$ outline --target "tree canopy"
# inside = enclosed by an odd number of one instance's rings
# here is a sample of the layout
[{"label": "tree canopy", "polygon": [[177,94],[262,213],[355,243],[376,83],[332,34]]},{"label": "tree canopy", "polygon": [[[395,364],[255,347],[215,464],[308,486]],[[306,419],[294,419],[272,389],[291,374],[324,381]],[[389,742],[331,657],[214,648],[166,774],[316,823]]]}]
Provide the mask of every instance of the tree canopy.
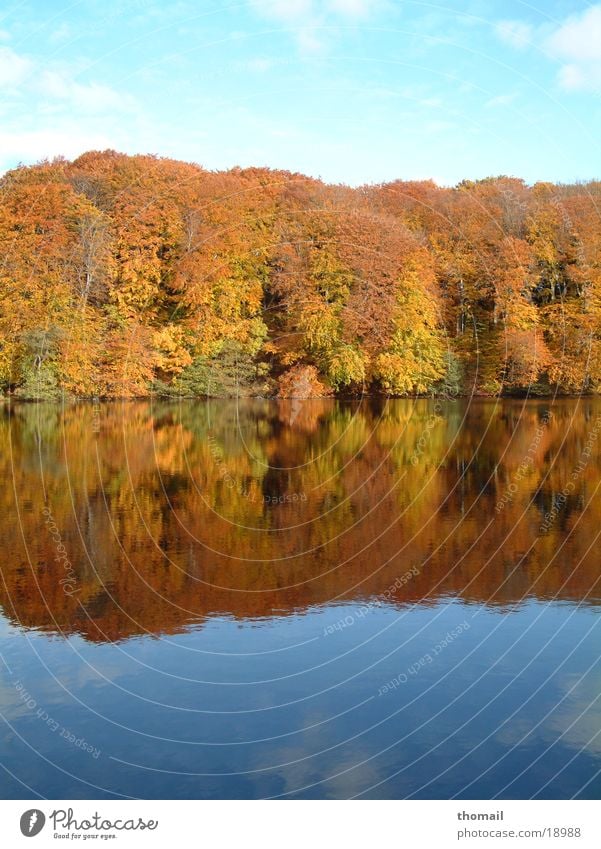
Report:
[{"label": "tree canopy", "polygon": [[177,396],[196,395],[417,394],[449,391],[488,394],[528,392],[599,392],[601,383],[601,183],[528,186],[519,179],[504,176],[442,188],[431,182],[397,182],[353,189],[286,172],[255,168],[212,173],[198,166],[152,156],[132,156],[106,151],[88,153],[71,162],[61,159],[9,171],[0,182],[0,391],[24,398]]}]

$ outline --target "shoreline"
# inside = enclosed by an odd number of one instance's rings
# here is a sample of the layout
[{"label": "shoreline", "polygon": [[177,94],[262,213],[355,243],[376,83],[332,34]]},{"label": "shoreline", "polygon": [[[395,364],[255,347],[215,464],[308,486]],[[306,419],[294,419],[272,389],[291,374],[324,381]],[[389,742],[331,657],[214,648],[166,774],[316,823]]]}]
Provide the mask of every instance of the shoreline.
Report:
[{"label": "shoreline", "polygon": [[444,401],[452,402],[461,400],[482,401],[552,401],[601,398],[601,393],[587,393],[531,395],[523,394],[509,394],[493,395],[465,393],[450,394],[446,393],[427,395],[386,395],[365,393],[357,396],[345,396],[331,395],[327,396],[289,397],[253,395],[222,395],[174,396],[154,394],[135,396],[94,397],[90,396],[71,396],[60,399],[45,399],[10,396],[0,396],[0,404],[27,404],[74,405],[82,403],[91,405],[129,402],[133,403],[153,400],[168,403],[208,401],[252,401],[285,402],[330,401],[349,403],[358,403],[365,400],[374,401]]}]

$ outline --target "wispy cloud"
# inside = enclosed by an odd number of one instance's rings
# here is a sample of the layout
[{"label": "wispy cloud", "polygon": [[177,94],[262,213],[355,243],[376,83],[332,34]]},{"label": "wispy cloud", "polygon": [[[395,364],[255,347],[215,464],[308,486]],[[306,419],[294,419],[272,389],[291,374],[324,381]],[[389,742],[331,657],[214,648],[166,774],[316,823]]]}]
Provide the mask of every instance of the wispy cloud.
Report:
[{"label": "wispy cloud", "polygon": [[314,14],[314,7],[313,0],[251,0],[251,5],[257,12],[263,16],[287,22],[295,22]]},{"label": "wispy cloud", "polygon": [[319,28],[333,19],[352,21],[365,19],[382,6],[383,0],[251,0],[251,7],[260,15],[268,19],[275,20],[295,28],[298,44],[303,52],[315,52],[323,49],[323,43],[319,33]]},{"label": "wispy cloud", "polygon": [[498,37],[504,42],[517,49],[523,49],[533,42],[534,28],[530,25],[522,21],[514,20],[502,20],[497,23],[495,30]]},{"label": "wispy cloud", "polygon": [[338,13],[347,17],[356,18],[361,18],[366,17],[374,11],[379,4],[374,0],[330,0],[325,5],[333,12]]},{"label": "wispy cloud", "polygon": [[262,57],[256,57],[248,60],[245,64],[245,68],[250,71],[257,73],[265,73],[272,69],[275,63],[273,59]]},{"label": "wispy cloud", "polygon": [[488,100],[484,105],[488,108],[494,108],[506,106],[514,102],[517,97],[517,93],[508,93],[496,96]]},{"label": "wispy cloud", "polygon": [[77,66],[45,64],[25,54],[20,54],[4,45],[0,50],[0,91],[11,108],[5,110],[0,131],[0,172],[18,160],[29,162],[58,155],[75,156],[90,148],[112,146],[116,137],[123,138],[122,126],[124,113],[133,116],[139,113],[136,102],[132,96],[95,81],[79,81]]},{"label": "wispy cloud", "polygon": [[584,10],[568,17],[558,25],[551,29],[548,24],[536,27],[526,22],[518,20],[500,20],[495,27],[496,35],[500,40],[514,48],[521,50],[533,46],[545,52],[548,57],[561,63],[557,76],[557,81],[562,88],[568,91],[595,91],[601,88],[601,4],[597,3]]},{"label": "wispy cloud", "polygon": [[72,109],[79,109],[89,112],[97,112],[130,110],[133,106],[133,98],[107,86],[95,82],[83,83],[76,80],[77,70],[73,68],[58,68],[46,67],[36,62],[26,55],[17,53],[9,47],[0,47],[0,89],[9,94],[28,94],[33,96],[37,106],[43,106],[46,101],[57,101]]},{"label": "wispy cloud", "polygon": [[101,131],[96,132],[80,128],[76,122],[72,122],[54,130],[49,127],[28,131],[20,131],[5,129],[0,130],[0,148],[2,152],[0,160],[0,171],[4,170],[15,160],[28,163],[46,158],[52,158],[58,156],[73,158],[88,150],[95,149],[104,149],[113,145],[113,140]]},{"label": "wispy cloud", "polygon": [[264,16],[292,22],[324,15],[330,13],[345,17],[356,18],[365,17],[373,12],[380,3],[380,0],[251,0],[251,4],[255,10]]},{"label": "wispy cloud", "polygon": [[570,16],[546,39],[545,46],[550,55],[564,62],[559,72],[558,79],[561,86],[568,90],[597,90],[601,85],[601,4],[588,7],[584,12]]},{"label": "wispy cloud", "polygon": [[20,84],[33,71],[33,62],[27,58],[19,55],[9,47],[0,47],[0,88],[4,89],[11,88]]},{"label": "wispy cloud", "polygon": [[68,23],[64,22],[49,35],[49,41],[53,43],[61,43],[73,37],[74,34],[73,29]]},{"label": "wispy cloud", "polygon": [[75,81],[66,72],[50,71],[42,71],[36,82],[36,88],[39,94],[45,97],[67,103],[71,106],[82,111],[95,113],[107,111],[129,111],[133,105],[133,100],[130,96],[122,94],[109,87],[93,82],[86,85]]}]

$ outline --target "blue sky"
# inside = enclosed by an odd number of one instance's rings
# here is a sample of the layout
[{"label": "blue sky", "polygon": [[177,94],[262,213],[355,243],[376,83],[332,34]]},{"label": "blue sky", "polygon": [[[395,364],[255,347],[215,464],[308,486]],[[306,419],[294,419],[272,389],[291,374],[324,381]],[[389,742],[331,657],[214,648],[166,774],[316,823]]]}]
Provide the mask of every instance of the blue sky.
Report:
[{"label": "blue sky", "polygon": [[250,0],[246,2],[111,0],[9,2],[0,6],[0,170],[60,154],[71,158],[84,150],[109,147],[128,152],[154,153],[197,162],[208,168],[265,165],[299,171],[331,181],[356,184],[394,179],[433,178],[442,184],[503,173],[535,180],[568,181],[601,176],[601,3],[567,2],[410,2],[406,0]]}]

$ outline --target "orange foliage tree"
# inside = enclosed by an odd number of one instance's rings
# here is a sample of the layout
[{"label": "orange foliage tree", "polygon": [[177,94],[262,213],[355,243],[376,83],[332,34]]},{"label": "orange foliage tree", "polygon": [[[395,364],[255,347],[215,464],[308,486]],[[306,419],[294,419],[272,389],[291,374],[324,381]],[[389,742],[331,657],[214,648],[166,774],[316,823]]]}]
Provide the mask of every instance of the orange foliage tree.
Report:
[{"label": "orange foliage tree", "polygon": [[89,152],[72,162],[60,159],[10,171],[0,182],[0,390],[29,398],[146,396],[152,392],[186,394],[273,394],[292,385],[299,374],[311,375],[324,393],[424,394],[449,389],[487,393],[601,390],[601,183],[564,186],[541,183],[531,187],[516,178],[498,177],[441,189],[432,182],[402,182],[352,189],[281,171],[238,169],[218,173],[169,159],[104,152]]}]

